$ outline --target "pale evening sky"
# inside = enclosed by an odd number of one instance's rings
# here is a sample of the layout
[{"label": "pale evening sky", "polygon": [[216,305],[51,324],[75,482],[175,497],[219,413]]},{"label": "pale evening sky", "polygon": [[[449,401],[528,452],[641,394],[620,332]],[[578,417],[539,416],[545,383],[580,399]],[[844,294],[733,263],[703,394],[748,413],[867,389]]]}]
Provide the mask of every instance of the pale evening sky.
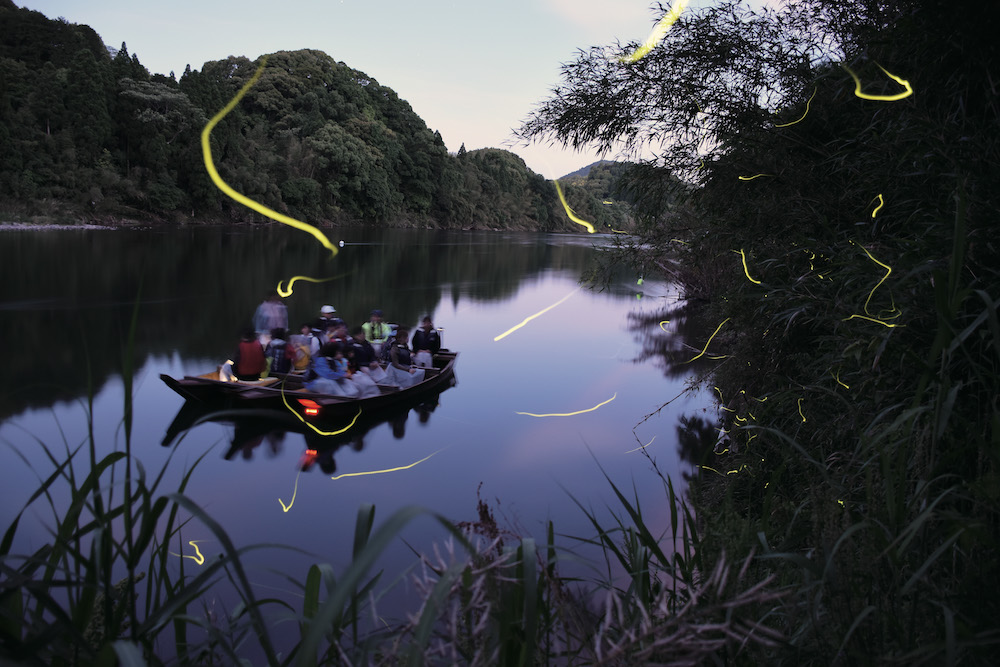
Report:
[{"label": "pale evening sky", "polygon": [[510,145],[512,132],[558,80],[560,64],[574,60],[576,50],[593,45],[645,40],[658,17],[647,0],[513,0],[486,2],[479,0],[243,0],[239,2],[215,0],[15,0],[15,4],[94,29],[107,45],[118,49],[123,41],[150,72],[180,76],[187,64],[199,71],[204,63],[233,55],[251,58],[280,50],[317,49],[393,88],[433,130],[439,130],[449,151],[490,147],[508,148],[522,157],[530,168],[548,178],[557,178],[601,158],[595,152],[577,153],[543,145],[525,147]]}]

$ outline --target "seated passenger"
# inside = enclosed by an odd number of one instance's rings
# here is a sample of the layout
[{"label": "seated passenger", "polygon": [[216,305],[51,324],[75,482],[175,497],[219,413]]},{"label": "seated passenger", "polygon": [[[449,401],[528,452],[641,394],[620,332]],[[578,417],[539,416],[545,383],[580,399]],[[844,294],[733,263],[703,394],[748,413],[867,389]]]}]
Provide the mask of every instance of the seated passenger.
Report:
[{"label": "seated passenger", "polygon": [[238,380],[258,380],[267,367],[266,357],[253,329],[245,329],[242,334],[237,350],[233,358],[233,371]]},{"label": "seated passenger", "polygon": [[440,351],[441,347],[441,340],[439,331],[435,329],[430,316],[425,316],[422,321],[421,325],[414,333],[412,341],[412,345],[414,353],[414,363],[418,366],[428,368],[433,366],[433,355]]},{"label": "seated passenger", "polygon": [[292,357],[294,357],[294,347],[290,356],[289,344],[286,340],[286,331],[282,328],[275,328],[270,331],[270,341],[267,345],[265,352],[266,357],[270,360],[269,374],[276,374],[274,373],[286,374],[290,372],[292,368]]},{"label": "seated passenger", "polygon": [[321,312],[319,317],[312,326],[313,333],[320,337],[325,333],[330,325],[335,325],[344,324],[343,320],[335,315],[336,311],[332,305],[325,305],[321,308]]},{"label": "seated passenger", "polygon": [[379,364],[374,346],[366,340],[366,333],[362,327],[355,327],[351,332],[353,340],[350,347],[352,360],[357,370],[370,377],[377,383],[382,384],[386,379],[386,373]]},{"label": "seated passenger", "polygon": [[343,347],[336,343],[328,343],[321,348],[318,356],[313,359],[312,368],[316,378],[305,383],[305,387],[310,391],[338,396],[353,398],[357,397],[359,392],[357,385],[349,380],[349,372],[343,353]]},{"label": "seated passenger", "polygon": [[388,377],[386,384],[391,384],[404,389],[423,381],[425,373],[424,369],[414,368],[411,361],[411,352],[407,345],[408,337],[408,331],[403,328],[399,328],[396,334],[395,341],[390,352],[390,362],[386,369]]},{"label": "seated passenger", "polygon": [[[296,371],[302,371],[308,369],[312,358],[318,355],[320,347],[319,340],[312,334],[311,326],[307,323],[300,326],[301,333],[292,335],[289,338],[286,350],[286,354],[291,359],[293,366]],[[294,350],[294,356],[290,353]]]},{"label": "seated passenger", "polygon": [[377,309],[371,311],[370,320],[362,325],[365,336],[369,342],[377,352],[387,340],[390,334],[390,327],[382,321],[382,311]]}]

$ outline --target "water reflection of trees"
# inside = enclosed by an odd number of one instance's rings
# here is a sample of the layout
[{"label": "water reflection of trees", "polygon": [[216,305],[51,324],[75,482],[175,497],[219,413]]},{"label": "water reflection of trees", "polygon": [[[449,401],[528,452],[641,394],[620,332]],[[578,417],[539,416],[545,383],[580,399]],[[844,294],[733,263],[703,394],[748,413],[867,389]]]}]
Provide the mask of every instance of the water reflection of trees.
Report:
[{"label": "water reflection of trees", "polygon": [[653,312],[633,312],[628,315],[628,327],[641,347],[633,363],[652,363],[661,369],[668,378],[677,379],[707,370],[714,361],[712,350],[692,361],[703,349],[711,332],[701,316],[702,312],[697,303],[679,301]]},{"label": "water reflection of trees", "polygon": [[0,419],[36,407],[85,396],[89,386],[96,392],[119,369],[135,303],[139,302],[134,355],[140,361],[151,355],[222,360],[232,353],[240,327],[248,323],[257,304],[281,282],[297,275],[336,279],[319,285],[300,281],[286,301],[292,327],[315,318],[321,305],[331,302],[350,324],[363,322],[372,308],[381,308],[389,321],[415,325],[422,315],[433,314],[443,298],[497,301],[515,294],[522,282],[550,269],[581,273],[593,253],[591,243],[561,243],[546,235],[355,228],[325,230],[331,239],[348,243],[334,258],[308,235],[281,225],[238,229],[192,228],[96,232],[5,232],[0,257],[7,281],[0,309],[0,337],[19,354],[10,354],[0,368]]},{"label": "water reflection of trees", "polygon": [[[719,435],[719,423],[715,420],[710,420],[698,415],[682,415],[678,416],[677,434],[678,452],[682,460],[689,463],[696,468],[702,465],[712,465],[706,462],[711,457]],[[682,472],[685,480],[689,481],[698,475]]]}]

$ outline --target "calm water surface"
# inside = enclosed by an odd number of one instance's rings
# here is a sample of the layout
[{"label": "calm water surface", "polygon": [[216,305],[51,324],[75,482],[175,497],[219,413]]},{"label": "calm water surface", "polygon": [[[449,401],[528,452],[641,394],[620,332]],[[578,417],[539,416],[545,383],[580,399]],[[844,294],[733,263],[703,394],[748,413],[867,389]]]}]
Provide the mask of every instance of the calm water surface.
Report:
[{"label": "calm water surface", "polygon": [[[150,475],[168,465],[163,491],[175,490],[181,475],[201,456],[186,493],[221,523],[237,545],[268,543],[295,547],[310,555],[270,549],[252,555],[253,580],[263,587],[283,587],[276,570],[303,580],[309,563],[323,561],[342,567],[348,562],[357,509],[362,502],[376,505],[376,523],[400,507],[417,504],[456,521],[475,521],[477,496],[490,503],[501,524],[543,540],[548,519],[564,535],[590,537],[594,531],[572,498],[602,514],[617,502],[604,474],[639,499],[649,524],[665,530],[669,519],[662,486],[641,446],[676,483],[693,467],[679,457],[678,417],[705,416],[708,396],[685,396],[642,421],[683,390],[692,368],[665,365],[663,350],[681,350],[689,322],[668,312],[678,304],[673,286],[625,274],[602,291],[579,287],[607,240],[590,236],[348,229],[330,232],[346,244],[333,259],[307,235],[281,226],[238,230],[202,229],[88,232],[6,232],[0,236],[0,265],[3,271],[0,331],[13,360],[1,366],[0,447],[0,529],[5,528],[52,467],[41,444],[60,458],[86,440],[88,389],[92,392],[94,432],[100,455],[124,448],[122,360],[133,307],[137,304],[132,449]],[[163,437],[184,402],[158,379],[162,372],[176,377],[210,371],[234,350],[238,330],[274,285],[295,275],[335,279],[319,284],[299,281],[286,301],[293,324],[312,319],[327,302],[351,325],[360,323],[372,307],[383,308],[387,320],[413,326],[426,313],[442,328],[445,347],[459,351],[456,386],[440,395],[437,405],[373,427],[359,442],[337,448],[331,460],[299,472],[307,438],[296,432],[255,432],[244,424],[203,422],[164,448]],[[24,553],[46,540],[52,512],[41,504],[28,512],[19,533]],[[418,520],[404,535],[415,548],[427,548],[443,534],[428,520]],[[194,522],[184,529],[184,540],[197,540],[206,557],[220,550],[208,530]],[[386,556],[387,567],[400,569],[414,560],[403,544]],[[566,300],[497,342],[493,338],[567,296]],[[570,413],[611,400],[598,409],[567,417],[534,417],[517,413]],[[333,475],[400,468],[395,472],[331,479]]]}]

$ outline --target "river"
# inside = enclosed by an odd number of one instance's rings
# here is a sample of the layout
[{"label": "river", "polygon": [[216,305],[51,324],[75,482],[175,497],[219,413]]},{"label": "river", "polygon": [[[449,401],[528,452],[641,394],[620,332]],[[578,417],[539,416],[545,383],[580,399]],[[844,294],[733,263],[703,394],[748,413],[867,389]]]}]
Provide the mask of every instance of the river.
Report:
[{"label": "river", "polygon": [[[580,285],[610,240],[602,236],[352,229],[328,231],[343,246],[334,258],[309,235],[280,225],[263,227],[82,231],[11,231],[0,234],[0,265],[3,271],[0,328],[6,348],[0,421],[1,530],[6,528],[53,467],[45,448],[59,461],[86,440],[90,413],[99,456],[125,447],[123,362],[134,312],[132,450],[148,475],[168,467],[161,491],[175,491],[182,475],[199,459],[185,493],[222,525],[236,545],[267,543],[301,550],[263,549],[252,556],[251,579],[263,587],[282,588],[277,571],[302,580],[310,562],[330,562],[339,570],[348,562],[357,508],[365,502],[376,505],[376,524],[398,508],[416,504],[456,521],[475,521],[479,498],[491,508],[502,528],[543,539],[549,519],[560,536],[591,537],[594,531],[577,502],[603,516],[619,506],[605,475],[639,502],[649,525],[665,531],[670,521],[662,479],[652,471],[652,460],[680,486],[694,467],[682,457],[678,437],[679,418],[708,417],[709,396],[683,393],[695,365],[669,365],[664,359],[705,333],[677,311],[678,291],[669,284],[623,272],[601,290]],[[293,325],[314,319],[323,304],[332,304],[349,324],[359,324],[373,307],[382,309],[388,321],[414,326],[427,313],[442,330],[445,347],[458,351],[457,384],[440,395],[437,404],[373,427],[360,442],[337,449],[330,460],[300,472],[307,439],[297,432],[248,432],[244,424],[203,422],[163,446],[165,432],[184,403],[158,377],[206,373],[229,356],[257,304],[281,282],[295,276],[331,279],[321,284],[298,280],[286,302]],[[53,511],[41,500],[28,509],[18,531],[18,552],[29,552],[46,541]],[[443,535],[421,519],[403,535],[415,549],[427,549]],[[222,548],[199,522],[191,522],[183,532],[208,557]],[[414,559],[403,543],[386,556],[386,567],[402,569]],[[52,502],[59,509],[67,496],[56,489]],[[537,417],[519,413],[575,414],[570,416]],[[85,474],[85,455],[75,467]],[[494,340],[526,319],[524,326]]]}]

